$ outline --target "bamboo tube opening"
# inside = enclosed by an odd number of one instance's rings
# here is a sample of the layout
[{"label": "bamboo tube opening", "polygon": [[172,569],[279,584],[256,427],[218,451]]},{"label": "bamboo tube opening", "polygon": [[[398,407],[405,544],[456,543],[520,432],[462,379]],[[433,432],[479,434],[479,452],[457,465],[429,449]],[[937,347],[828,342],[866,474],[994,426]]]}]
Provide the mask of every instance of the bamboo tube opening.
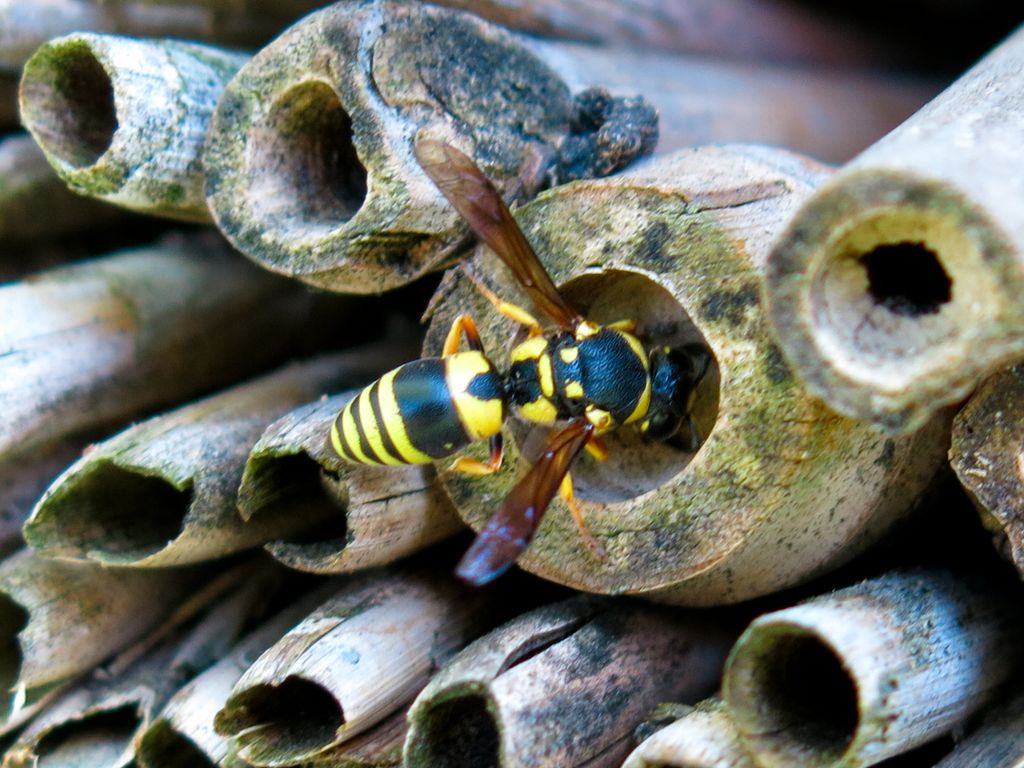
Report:
[{"label": "bamboo tube opening", "polygon": [[295,237],[298,232],[312,238],[320,237],[348,221],[363,204],[367,193],[367,171],[359,159],[354,145],[351,120],[333,88],[325,82],[314,80],[301,83],[283,92],[271,106],[266,117],[253,133],[249,147],[251,166],[249,195],[267,227],[277,230],[276,235],[283,238]]},{"label": "bamboo tube opening", "polygon": [[[101,462],[92,473],[85,474],[78,482],[69,482],[56,487],[49,503],[56,509],[64,505],[73,505],[79,512],[74,515],[55,515],[53,519],[60,525],[47,524],[55,550],[71,550],[84,554],[98,550],[114,556],[125,556],[133,559],[147,556],[163,549],[181,531],[192,497],[191,488],[178,489],[164,479],[148,476],[122,468],[110,462]],[[29,523],[27,536],[40,535],[41,524]]]},{"label": "bamboo tube opening", "polygon": [[425,721],[421,738],[407,742],[407,751],[413,754],[411,759],[407,755],[406,764],[428,765],[434,768],[462,768],[467,765],[476,768],[499,768],[500,762],[498,729],[490,711],[486,697],[479,695],[457,696],[431,708],[430,716]]},{"label": "bamboo tube opening", "polygon": [[289,536],[282,537],[281,541],[292,544],[327,543],[333,544],[344,543],[348,527],[344,503],[345,493],[343,485],[337,477],[324,476],[327,471],[306,452],[278,456],[262,465],[260,473],[253,473],[247,478],[249,495],[260,500],[258,505],[243,506],[243,512],[248,520],[256,516],[277,517],[298,509],[318,511],[309,517],[320,519],[319,523]]},{"label": "bamboo tube opening", "polygon": [[23,123],[32,126],[36,138],[47,152],[73,168],[84,168],[95,164],[111,145],[118,123],[113,87],[109,74],[85,41],[71,40],[64,44],[52,44],[48,56],[36,57],[31,67],[26,68],[22,83]]},{"label": "bamboo tube opening", "polygon": [[795,766],[829,764],[841,758],[853,740],[859,723],[858,689],[836,653],[822,638],[806,628],[792,625],[775,624],[758,628],[757,646],[759,652],[734,656],[727,683],[730,687],[728,699],[730,705],[748,724],[744,732],[757,734],[759,743],[768,743],[773,765]]},{"label": "bamboo tube opening", "polygon": [[48,732],[40,741],[35,750],[37,768],[45,768],[49,766],[84,765],[114,765],[130,750],[132,739],[140,724],[138,713],[133,706],[126,706],[91,716],[84,720],[71,721]]},{"label": "bamboo tube opening", "polygon": [[221,733],[229,728],[245,752],[247,762],[277,764],[283,751],[290,755],[313,753],[334,741],[345,720],[341,705],[327,689],[309,680],[295,676],[289,676],[278,685],[256,685],[231,698],[230,717],[218,717],[217,728]]},{"label": "bamboo tube opening", "polygon": [[215,768],[215,764],[208,755],[199,748],[196,744],[165,721],[158,721],[146,733],[137,746],[137,753],[140,765],[147,768]]},{"label": "bamboo tube opening", "polygon": [[[692,409],[692,414],[702,441],[710,435],[717,419],[719,400],[720,372],[710,345],[678,300],[664,287],[642,273],[625,270],[609,270],[579,275],[560,286],[560,291],[587,317],[595,321],[608,323],[630,318],[637,322],[637,332],[648,350],[663,346],[678,348],[686,344],[699,343],[711,354],[711,363],[697,390]],[[661,486],[684,470],[696,454],[676,444],[660,442],[645,442],[638,429],[624,428],[615,430],[604,437],[610,449],[608,459],[600,463],[583,456],[573,468],[574,487],[578,496],[585,500],[605,503],[629,500]],[[518,419],[513,425],[521,446],[547,435],[549,428],[533,429]],[[522,330],[516,340],[526,339],[526,331]]]}]

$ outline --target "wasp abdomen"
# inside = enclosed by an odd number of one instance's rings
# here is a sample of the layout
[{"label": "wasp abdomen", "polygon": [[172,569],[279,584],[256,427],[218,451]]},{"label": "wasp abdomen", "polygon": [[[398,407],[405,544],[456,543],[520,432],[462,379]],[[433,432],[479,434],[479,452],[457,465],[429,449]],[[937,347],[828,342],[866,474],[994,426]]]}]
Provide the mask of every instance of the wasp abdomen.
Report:
[{"label": "wasp abdomen", "polygon": [[498,433],[505,418],[505,395],[501,379],[487,358],[479,352],[469,351],[442,358],[423,358],[398,367],[364,389],[344,407],[332,426],[331,441],[336,452],[347,461],[365,464],[422,464],[451,455],[468,444]]}]

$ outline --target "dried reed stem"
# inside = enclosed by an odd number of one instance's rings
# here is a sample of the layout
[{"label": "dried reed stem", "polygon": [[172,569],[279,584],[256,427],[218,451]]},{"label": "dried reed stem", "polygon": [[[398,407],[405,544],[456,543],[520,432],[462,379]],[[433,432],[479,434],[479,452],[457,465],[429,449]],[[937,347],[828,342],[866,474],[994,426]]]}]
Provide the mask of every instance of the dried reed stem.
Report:
[{"label": "dried reed stem", "polygon": [[424,572],[400,571],[353,580],[259,658],[240,679],[214,722],[218,732],[236,739],[239,757],[256,766],[284,766],[306,761],[373,727],[418,693],[438,665],[487,628],[489,612],[484,609],[489,594],[457,585],[454,581]]},{"label": "dried reed stem", "polygon": [[1022,631],[1017,599],[995,582],[961,578],[945,572],[892,573],[783,610],[764,615],[753,622],[733,648],[726,670],[723,695],[746,743],[760,766],[785,768],[872,765],[949,732],[984,704],[1019,662]]},{"label": "dried reed stem", "polygon": [[934,768],[1001,768],[1024,765],[1024,694],[1018,693],[1010,699],[997,704],[983,720],[981,725],[960,742],[952,752],[937,764]]},{"label": "dried reed stem", "polygon": [[525,614],[473,643],[442,669],[418,697],[409,713],[410,729],[405,746],[404,765],[408,768],[453,768],[471,765],[522,768],[529,766],[619,766],[630,748],[632,731],[658,700],[696,700],[715,688],[730,637],[704,620],[626,604],[615,604],[588,597],[579,597]]},{"label": "dried reed stem", "polygon": [[288,367],[133,426],[95,446],[58,478],[38,503],[24,530],[27,542],[46,556],[93,560],[102,564],[141,567],[163,567],[213,559],[301,532],[324,521],[333,509],[309,507],[290,509],[288,514],[264,515],[255,520],[242,520],[237,511],[237,494],[249,450],[269,423],[300,403],[339,387],[368,381],[385,369],[379,359],[390,361],[390,355],[376,346],[321,357]]},{"label": "dried reed stem", "polygon": [[21,78],[20,100],[22,119],[61,178],[75,192],[149,214],[194,221],[210,221],[203,190],[204,179],[200,153],[214,107],[225,85],[249,56],[170,39],[144,40],[102,34],[76,33],[50,41],[38,49],[26,64]]},{"label": "dried reed stem", "polygon": [[982,377],[1024,354],[1024,218],[1016,201],[1024,197],[1024,166],[1017,148],[1024,124],[1019,95],[1024,84],[1024,29],[1020,29],[923,109],[840,171],[799,211],[779,241],[769,262],[767,292],[769,310],[785,354],[811,389],[838,411],[894,432],[909,432],[924,423],[938,408],[961,400]]},{"label": "dried reed stem", "polygon": [[678,720],[658,731],[643,741],[624,763],[622,768],[756,768],[756,764],[742,743],[734,722],[722,701],[716,698],[702,701]]},{"label": "dried reed stem", "polygon": [[268,544],[267,549],[277,559],[292,568],[319,573],[342,573],[390,563],[450,536],[464,527],[437,481],[433,467],[424,465],[382,468],[352,465],[342,461],[325,440],[332,422],[346,402],[359,392],[352,391],[298,408],[268,427],[250,453],[238,493],[239,512],[244,520],[258,524],[262,519],[305,514],[324,521],[323,528],[298,540],[283,540]]},{"label": "dried reed stem", "polygon": [[[587,316],[604,323],[634,317],[647,348],[698,342],[708,345],[715,361],[697,390],[693,413],[704,442],[696,455],[662,444],[645,444],[630,426],[609,434],[610,459],[600,465],[587,456],[578,459],[572,475],[590,529],[608,555],[594,558],[561,501],[555,501],[520,564],[533,573],[586,591],[642,594],[660,600],[694,605],[738,601],[793,585],[835,566],[878,538],[892,521],[903,515],[943,460],[948,440],[948,422],[937,422],[912,439],[886,439],[865,426],[835,415],[808,394],[781,359],[760,304],[763,265],[772,239],[824,175],[822,167],[781,150],[752,147],[698,149],[650,159],[615,177],[567,185],[550,191],[515,214],[556,283]],[[481,479],[453,473],[442,478],[459,514],[479,530],[520,475],[544,430],[532,430],[514,418],[506,426],[506,470]],[[485,347],[497,356],[521,336],[521,327],[498,315],[460,270],[448,274],[436,296],[425,350],[435,355],[456,313],[469,312],[476,318]],[[481,247],[466,265],[506,300],[521,303],[529,300],[493,254]],[[486,446],[479,445],[468,453],[485,459]]]}]

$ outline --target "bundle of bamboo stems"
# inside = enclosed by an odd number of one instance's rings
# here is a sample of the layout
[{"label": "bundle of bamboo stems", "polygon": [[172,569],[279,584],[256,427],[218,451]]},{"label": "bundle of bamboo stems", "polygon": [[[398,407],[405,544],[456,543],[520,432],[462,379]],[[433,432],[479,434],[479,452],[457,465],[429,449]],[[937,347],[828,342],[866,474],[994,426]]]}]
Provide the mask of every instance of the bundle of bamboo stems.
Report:
[{"label": "bundle of bamboo stems", "polygon": [[[937,97],[953,74],[929,65],[897,72],[914,51],[806,2],[735,0],[347,0],[322,8],[311,0],[0,0],[0,133],[0,201],[0,298],[0,656],[2,767],[667,768],[1002,766],[1023,762],[1021,676],[1024,672],[1024,470],[1021,368],[1000,369],[1022,356],[1021,74],[1024,29],[1012,35]],[[467,313],[501,377],[509,370],[508,350],[529,337],[510,301],[548,321],[545,300],[467,225],[416,160],[423,141],[459,148],[494,184],[560,295],[591,322],[632,321],[645,352],[700,348],[708,363],[687,404],[693,439],[651,443],[629,425],[603,436],[608,458],[582,454],[571,467],[576,510],[556,497],[514,572],[481,589],[456,580],[455,559],[542,455],[550,429],[507,416],[502,470],[472,477],[441,462],[382,467],[344,461],[329,438],[338,413],[357,414],[367,454],[412,427],[375,379],[399,363],[450,349],[452,324]],[[487,464],[483,440],[463,452]],[[425,336],[408,332],[408,318],[424,319]]]}]

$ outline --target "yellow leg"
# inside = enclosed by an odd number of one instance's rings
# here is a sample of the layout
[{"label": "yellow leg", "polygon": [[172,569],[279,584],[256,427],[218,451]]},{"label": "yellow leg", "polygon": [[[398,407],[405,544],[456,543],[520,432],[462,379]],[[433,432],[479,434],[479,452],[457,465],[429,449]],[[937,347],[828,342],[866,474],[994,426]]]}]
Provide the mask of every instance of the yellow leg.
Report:
[{"label": "yellow leg", "polygon": [[467,269],[462,270],[482,295],[494,306],[495,310],[504,316],[529,328],[531,337],[542,333],[542,327],[536,318],[526,310],[519,306],[503,300],[487,287],[477,276]]},{"label": "yellow leg", "polygon": [[442,351],[442,357],[448,357],[459,352],[462,334],[465,334],[471,349],[482,351],[482,343],[475,322],[469,314],[460,314],[453,322],[446,337]]},{"label": "yellow leg", "polygon": [[589,530],[574,494],[571,474],[566,474],[560,486],[560,495],[569,508],[573,518],[587,547],[596,558],[602,560],[607,559],[607,554],[603,547],[598,543]]},{"label": "yellow leg", "polygon": [[610,329],[632,334],[636,332],[637,323],[635,320],[629,319],[625,319],[610,324],[606,327]]},{"label": "yellow leg", "polygon": [[585,447],[588,453],[597,461],[605,461],[608,457],[608,450],[606,442],[601,438],[595,435],[590,438]]},{"label": "yellow leg", "polygon": [[457,472],[471,476],[484,476],[493,474],[500,470],[503,460],[503,444],[502,437],[499,433],[490,438],[490,457],[488,462],[483,462],[468,456],[461,456],[456,458],[449,468],[450,471]]}]

